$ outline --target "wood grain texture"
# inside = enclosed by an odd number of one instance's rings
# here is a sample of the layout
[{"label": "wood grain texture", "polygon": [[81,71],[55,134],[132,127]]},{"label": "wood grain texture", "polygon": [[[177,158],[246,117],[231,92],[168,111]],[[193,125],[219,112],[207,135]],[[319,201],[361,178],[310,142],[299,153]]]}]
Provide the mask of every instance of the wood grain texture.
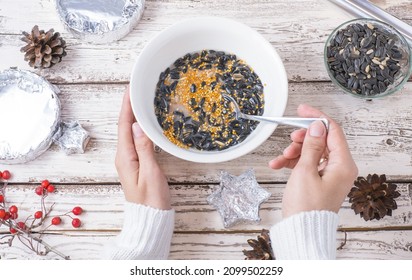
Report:
[{"label": "wood grain texture", "polygon": [[[306,0],[290,1],[286,0],[276,1],[270,1],[262,0],[258,1],[242,0],[216,1],[212,0],[202,1],[146,1],[146,7],[142,20],[130,34],[120,41],[109,44],[97,45],[81,42],[74,38],[70,33],[66,32],[54,9],[53,0],[12,1],[7,5],[8,0],[2,0],[0,15],[0,52],[2,56],[0,63],[0,70],[13,66],[23,69],[30,69],[23,60],[23,54],[19,54],[19,50],[24,44],[19,40],[21,31],[29,31],[36,24],[45,29],[53,28],[57,31],[62,32],[68,43],[68,56],[64,57],[63,62],[49,70],[35,71],[55,83],[122,82],[129,81],[130,74],[135,60],[147,42],[163,29],[182,19],[201,16],[220,16],[234,19],[242,22],[257,30],[268,40],[279,53],[285,65],[289,80],[298,82],[315,80],[320,81],[329,80],[323,62],[323,47],[326,40],[331,31],[340,24],[352,18],[326,1],[316,1]],[[376,1],[377,5],[391,12],[402,19],[409,20],[411,14],[405,11],[412,8],[410,2],[403,0],[393,0],[391,1]]]},{"label": "wood grain texture", "polygon": [[[175,230],[179,232],[210,232],[257,231],[270,227],[281,220],[281,201],[285,184],[264,184],[260,185],[272,194],[268,200],[261,205],[259,214],[261,218],[261,223],[248,223],[229,228],[224,228],[221,218],[216,209],[207,203],[207,198],[215,189],[218,185],[175,185],[171,186],[172,200],[172,205],[176,212],[175,223]],[[91,186],[65,185],[57,185],[58,192],[47,197],[46,204],[49,206],[55,203],[51,216],[64,214],[71,211],[76,205],[83,206],[84,212],[80,217],[83,221],[80,231],[117,231],[121,229],[123,222],[123,213],[124,195],[119,185],[95,185]],[[353,212],[349,203],[345,201],[339,213],[340,218],[339,228],[343,230],[366,230],[399,228],[412,230],[412,184],[398,184],[398,189],[402,196],[396,199],[399,208],[393,211],[393,217],[388,216],[378,221],[372,221],[366,222]],[[24,221],[26,217],[31,217],[35,211],[40,210],[40,197],[34,193],[35,185],[24,185],[22,186],[8,186],[6,196],[8,205],[16,204],[19,208],[19,220]],[[73,230],[70,218],[64,217],[62,226],[48,228],[55,232]],[[0,232],[7,232],[6,227],[1,227]]]},{"label": "wood grain texture", "polygon": [[[51,228],[44,237],[46,241],[74,259],[100,259],[105,244],[118,233],[122,226],[124,200],[114,165],[117,140],[117,120],[123,93],[127,85],[134,62],[146,44],[163,29],[182,19],[208,15],[235,19],[255,29],[265,37],[279,53],[285,66],[289,81],[289,99],[285,115],[294,116],[299,103],[307,103],[327,113],[344,128],[350,148],[362,176],[372,173],[386,174],[388,179],[397,182],[402,196],[397,199],[398,207],[391,216],[378,221],[365,222],[350,209],[349,203],[345,201],[340,212],[340,230],[348,230],[348,244],[338,252],[338,259],[412,259],[412,121],[410,105],[411,81],[396,95],[370,102],[345,95],[336,87],[331,84],[323,63],[323,46],[331,31],[341,23],[352,18],[324,1],[302,0],[257,0],[207,0],[203,1],[181,0],[147,0],[143,19],[130,34],[121,40],[109,44],[97,45],[79,41],[64,29],[54,9],[54,0],[0,0],[0,71],[12,67],[30,70],[46,78],[61,88],[62,120],[78,120],[90,132],[92,139],[85,154],[66,156],[54,146],[36,160],[26,164],[9,166],[0,165],[0,170],[9,169],[13,172],[12,185],[7,188],[7,201],[20,207],[20,220],[38,210],[40,200],[33,190],[36,184],[46,178],[58,185],[58,192],[47,199],[48,203],[56,202],[53,214],[64,214],[78,204],[86,210],[82,216],[83,226],[76,231],[70,227],[70,218],[64,219],[62,227]],[[236,160],[218,164],[200,164],[183,161],[162,151],[156,155],[171,184],[173,206],[176,210],[175,234],[173,238],[170,259],[243,259],[242,249],[249,249],[246,240],[255,237],[262,228],[269,228],[280,219],[281,197],[290,172],[286,170],[272,171],[266,163],[288,146],[292,128],[279,126],[268,140],[256,150]],[[218,182],[220,171],[225,170],[235,175],[243,173],[248,168],[254,168],[259,182],[273,194],[261,207],[261,222],[224,229],[217,211],[207,204],[206,199]],[[29,68],[19,50],[24,44],[20,41],[21,31],[28,31],[37,24],[44,29],[52,28],[62,33],[68,44],[68,54],[61,63],[51,69],[35,70]],[[407,0],[372,0],[377,6],[412,24],[412,3]],[[21,245],[11,247],[0,246],[0,259],[37,259],[34,254]],[[0,238],[6,235],[7,228],[0,227]],[[340,231],[337,247],[344,237]],[[50,254],[44,259],[55,259],[56,255]]]},{"label": "wood grain texture", "polygon": [[[307,103],[327,113],[343,127],[346,133],[350,149],[359,168],[359,174],[365,176],[370,173],[387,174],[389,179],[400,181],[411,179],[412,170],[412,134],[409,96],[412,92],[412,83],[407,83],[404,89],[394,95],[370,102],[343,94],[334,86],[329,83],[297,83],[289,85],[289,100],[285,115],[296,115],[296,109],[300,103]],[[109,84],[87,85],[61,85],[62,116],[63,120],[78,120],[90,133],[92,138],[85,153],[67,156],[54,146],[36,160],[23,165],[14,165],[9,168],[14,172],[13,182],[38,182],[46,178],[52,181],[85,183],[96,182],[118,182],[114,163],[117,141],[117,123],[120,106],[125,85]],[[289,170],[273,171],[267,167],[268,161],[280,154],[290,143],[289,136],[294,128],[279,126],[268,140],[254,151],[240,158],[227,162],[216,164],[202,164],[185,161],[170,155],[163,151],[156,155],[170,182],[190,182],[205,183],[218,182],[220,171],[225,170],[235,175],[241,174],[248,168],[254,168],[259,182],[286,182],[289,175]]]},{"label": "wood grain texture", "polygon": [[[240,260],[245,259],[242,251],[251,249],[247,243],[247,239],[256,239],[257,233],[215,234],[191,234],[179,233],[173,235],[171,250],[169,259],[191,259],[206,260],[210,259],[223,260]],[[377,260],[382,259],[391,260],[410,259],[412,252],[412,231],[382,231],[378,232],[349,232],[347,238],[347,242],[343,249],[337,251],[337,259],[364,259]],[[58,234],[50,235],[46,235],[44,238],[51,246],[74,259],[103,259],[105,246],[114,237],[115,233],[71,233],[62,235]],[[59,259],[55,254],[51,253],[44,257],[37,256],[17,241],[15,245],[3,248],[0,252],[0,259]],[[338,233],[337,248],[344,239],[344,233]]]}]

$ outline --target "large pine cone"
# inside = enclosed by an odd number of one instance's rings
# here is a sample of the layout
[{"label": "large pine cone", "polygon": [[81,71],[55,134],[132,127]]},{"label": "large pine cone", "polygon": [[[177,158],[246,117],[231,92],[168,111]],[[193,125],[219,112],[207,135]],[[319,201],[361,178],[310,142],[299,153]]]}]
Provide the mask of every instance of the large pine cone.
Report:
[{"label": "large pine cone", "polygon": [[351,208],[366,221],[375,219],[379,220],[387,215],[392,216],[392,210],[397,209],[397,204],[395,198],[399,197],[400,193],[396,191],[397,185],[395,184],[386,182],[386,175],[369,174],[366,179],[363,177],[358,177],[354,183],[355,185],[348,194],[349,200],[352,204]]},{"label": "large pine cone", "polygon": [[66,42],[60,37],[60,33],[56,32],[55,34],[53,29],[51,29],[47,32],[44,32],[44,30],[40,30],[36,24],[33,28],[30,34],[26,32],[21,33],[25,36],[20,39],[28,44],[21,48],[21,52],[25,52],[25,61],[28,61],[30,66],[36,68],[48,68],[60,62],[66,54]]},{"label": "large pine cone", "polygon": [[269,234],[269,231],[263,228],[261,233],[257,238],[257,240],[253,239],[251,239],[247,240],[248,244],[254,249],[252,250],[243,250],[243,254],[246,256],[245,260],[271,260],[275,259],[275,258],[272,251],[271,242]]}]

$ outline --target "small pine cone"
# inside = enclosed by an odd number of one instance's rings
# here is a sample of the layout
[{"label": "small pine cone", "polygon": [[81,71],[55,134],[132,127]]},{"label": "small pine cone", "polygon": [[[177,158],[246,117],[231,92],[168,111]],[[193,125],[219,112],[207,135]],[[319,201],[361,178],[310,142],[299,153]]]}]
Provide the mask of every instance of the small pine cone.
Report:
[{"label": "small pine cone", "polygon": [[386,182],[386,175],[369,174],[366,179],[363,177],[358,177],[354,183],[356,187],[353,187],[348,195],[350,204],[352,202],[351,208],[366,221],[375,219],[379,220],[387,215],[392,216],[392,210],[397,209],[397,204],[395,198],[399,197],[400,193],[396,191],[397,185],[395,184]]},{"label": "small pine cone", "polygon": [[36,68],[48,68],[58,63],[62,60],[62,57],[66,56],[66,42],[60,37],[60,33],[56,32],[55,34],[53,29],[51,29],[47,32],[44,32],[44,30],[40,30],[36,24],[33,28],[30,34],[26,32],[21,33],[25,36],[20,39],[28,44],[20,49],[21,52],[25,53],[24,61],[28,61],[30,66]]},{"label": "small pine cone", "polygon": [[253,239],[251,239],[247,240],[248,244],[254,249],[252,250],[243,250],[243,254],[246,256],[245,260],[271,260],[275,259],[275,258],[272,251],[271,243],[269,233],[269,231],[263,228],[261,233],[257,238],[257,240]]}]

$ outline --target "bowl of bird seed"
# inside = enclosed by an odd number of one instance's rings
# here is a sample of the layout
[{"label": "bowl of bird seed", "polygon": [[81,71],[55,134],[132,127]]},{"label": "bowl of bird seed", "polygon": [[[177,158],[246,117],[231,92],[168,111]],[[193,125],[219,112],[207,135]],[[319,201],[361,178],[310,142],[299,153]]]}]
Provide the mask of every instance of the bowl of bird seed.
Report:
[{"label": "bowl of bird seed", "polygon": [[201,17],[181,21],[162,31],[147,44],[140,54],[133,68],[130,84],[132,107],[136,118],[143,130],[153,142],[163,150],[175,156],[189,161],[209,163],[226,161],[234,159],[252,151],[264,142],[274,131],[277,125],[269,123],[263,123],[237,118],[232,104],[221,95],[226,93],[235,99],[243,113],[254,115],[282,116],[286,107],[288,94],[288,85],[286,73],[282,62],[276,51],[266,39],[253,29],[237,21],[215,17]]},{"label": "bowl of bird seed", "polygon": [[343,90],[357,97],[369,99],[383,97],[396,92],[401,89],[411,75],[412,65],[411,61],[412,57],[410,47],[404,37],[393,27],[383,22],[372,19],[356,19],[344,23],[335,29],[329,37],[325,45],[324,54],[324,61],[331,80]]}]

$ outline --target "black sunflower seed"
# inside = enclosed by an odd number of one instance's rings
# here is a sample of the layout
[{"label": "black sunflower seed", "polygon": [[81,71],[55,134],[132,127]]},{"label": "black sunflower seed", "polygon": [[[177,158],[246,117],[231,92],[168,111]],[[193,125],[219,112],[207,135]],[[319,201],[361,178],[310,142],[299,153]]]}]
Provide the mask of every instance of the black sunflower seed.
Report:
[{"label": "black sunflower seed", "polygon": [[193,83],[190,87],[190,92],[195,93],[196,91],[196,85],[194,84]]}]

